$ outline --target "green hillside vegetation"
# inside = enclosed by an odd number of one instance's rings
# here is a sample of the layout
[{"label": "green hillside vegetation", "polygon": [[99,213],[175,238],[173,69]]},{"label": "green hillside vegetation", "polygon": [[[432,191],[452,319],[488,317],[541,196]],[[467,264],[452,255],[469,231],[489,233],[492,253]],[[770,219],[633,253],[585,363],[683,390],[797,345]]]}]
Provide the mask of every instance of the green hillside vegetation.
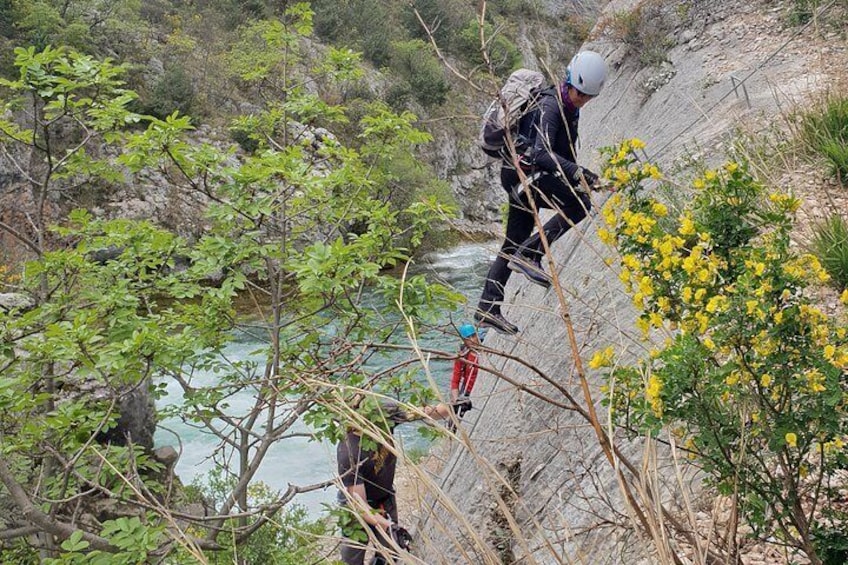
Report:
[{"label": "green hillside vegetation", "polygon": [[[7,76],[14,71],[11,46],[31,45],[37,48],[61,45],[100,57],[108,56],[131,66],[127,84],[139,93],[141,108],[152,109],[161,118],[171,109],[194,110],[188,114],[208,118],[232,115],[238,102],[255,99],[253,90],[241,82],[244,78],[233,68],[232,49],[246,41],[257,23],[277,18],[294,3],[284,2],[222,0],[188,3],[155,0],[150,2],[85,0],[67,2],[3,0],[0,19],[0,37],[6,48],[1,70]],[[317,0],[311,3],[316,35],[325,44],[361,52],[366,61],[386,72],[396,109],[403,107],[403,92],[425,106],[439,106],[450,87],[444,68],[437,61],[425,29],[408,4],[381,0],[355,0],[344,2]],[[415,4],[424,22],[433,26],[433,36],[445,53],[469,68],[482,64],[478,18],[473,7],[464,1],[420,1]],[[512,38],[518,26],[510,16],[519,13],[532,18],[533,10],[516,0],[488,11],[486,27],[493,33],[488,55],[497,73],[505,74],[521,62]],[[345,98],[364,94],[368,89],[353,83]],[[162,67],[157,71],[149,66],[154,60]],[[409,54],[414,48],[416,56],[411,62]]]}]

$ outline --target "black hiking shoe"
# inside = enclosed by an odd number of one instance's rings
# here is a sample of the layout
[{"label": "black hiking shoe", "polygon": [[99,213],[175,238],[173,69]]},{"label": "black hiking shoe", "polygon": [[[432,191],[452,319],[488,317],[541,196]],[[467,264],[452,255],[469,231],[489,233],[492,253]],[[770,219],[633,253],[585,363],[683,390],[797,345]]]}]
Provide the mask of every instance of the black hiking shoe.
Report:
[{"label": "black hiking shoe", "polygon": [[520,254],[515,254],[511,256],[507,266],[512,271],[522,274],[532,282],[544,288],[550,288],[552,281],[550,277],[544,270],[539,260],[540,259],[528,257]]},{"label": "black hiking shoe", "polygon": [[478,310],[474,316],[475,321],[478,323],[479,327],[490,327],[494,329],[498,332],[505,335],[514,335],[518,333],[519,329],[518,327],[506,320],[500,312],[489,312]]}]

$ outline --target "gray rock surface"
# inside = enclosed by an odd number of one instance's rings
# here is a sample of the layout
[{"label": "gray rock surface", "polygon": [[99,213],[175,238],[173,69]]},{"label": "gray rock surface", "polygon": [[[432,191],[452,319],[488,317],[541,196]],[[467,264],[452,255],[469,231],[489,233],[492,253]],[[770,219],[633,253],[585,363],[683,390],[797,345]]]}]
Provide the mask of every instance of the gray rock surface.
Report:
[{"label": "gray rock surface", "polygon": [[14,310],[23,311],[30,309],[34,306],[34,301],[31,297],[18,293],[0,293],[0,310],[7,312]]},{"label": "gray rock surface", "polygon": [[[484,355],[491,374],[483,374],[475,390],[474,410],[464,422],[471,448],[456,445],[436,482],[447,498],[433,498],[417,517],[418,555],[425,563],[657,563],[651,544],[633,528],[612,467],[599,446],[593,429],[569,405],[558,385],[585,405],[557,295],[513,276],[507,288],[505,315],[523,330],[514,338],[490,333],[483,344],[496,352]],[[846,43],[829,41],[823,55],[824,41],[809,29],[784,46],[794,30],[787,30],[779,12],[766,10],[770,2],[725,0],[699,8],[696,2],[678,35],[683,39],[668,52],[672,72],[646,99],[638,88],[641,70],[623,45],[602,37],[588,46],[606,55],[613,73],[603,94],[583,110],[579,156],[591,169],[599,166],[598,148],[633,136],[645,140],[647,156],[667,169],[682,157],[696,155],[713,165],[723,160],[722,144],[741,124],[754,130],[769,127],[782,110],[809,97],[828,83],[828,71],[845,68]],[[584,367],[594,351],[613,345],[624,360],[644,356],[649,347],[632,327],[636,314],[611,267],[603,261],[613,253],[598,241],[596,232],[600,219],[595,215],[554,245],[553,254]],[[669,489],[660,488],[671,509],[680,498],[674,473],[660,455],[658,482],[669,481]],[[617,439],[624,453],[640,466],[645,462],[645,445]],[[605,408],[598,404],[600,377],[587,368],[595,407],[606,422]],[[687,492],[696,494],[698,481],[691,469],[683,472]],[[511,534],[505,509],[510,510],[521,536]],[[734,93],[731,77],[745,80],[745,92]],[[615,1],[607,7],[607,15],[627,4]],[[689,49],[696,36],[700,43],[698,50]],[[531,366],[551,379],[546,382]],[[523,393],[512,382],[527,388]]]}]

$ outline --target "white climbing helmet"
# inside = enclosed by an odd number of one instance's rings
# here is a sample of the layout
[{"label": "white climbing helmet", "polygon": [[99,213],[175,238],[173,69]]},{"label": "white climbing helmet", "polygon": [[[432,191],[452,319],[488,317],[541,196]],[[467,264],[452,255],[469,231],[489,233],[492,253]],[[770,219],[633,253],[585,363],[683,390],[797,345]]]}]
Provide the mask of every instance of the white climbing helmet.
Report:
[{"label": "white climbing helmet", "polygon": [[577,53],[572,59],[567,67],[566,76],[566,82],[584,94],[591,96],[597,96],[601,91],[607,76],[607,66],[602,56],[596,52],[587,50]]}]

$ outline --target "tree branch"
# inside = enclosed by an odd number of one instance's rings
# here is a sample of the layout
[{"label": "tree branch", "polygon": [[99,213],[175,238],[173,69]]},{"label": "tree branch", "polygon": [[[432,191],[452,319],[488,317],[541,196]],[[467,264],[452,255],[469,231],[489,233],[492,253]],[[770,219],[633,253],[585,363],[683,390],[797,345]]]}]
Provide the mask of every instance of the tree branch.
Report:
[{"label": "tree branch", "polygon": [[54,519],[37,509],[21,486],[14,477],[5,460],[0,458],[0,480],[9,492],[11,498],[21,512],[24,518],[40,530],[64,540],[69,538],[73,533],[79,531],[82,535],[82,539],[91,544],[89,548],[113,553],[118,550],[104,538],[81,530],[74,526]]}]

